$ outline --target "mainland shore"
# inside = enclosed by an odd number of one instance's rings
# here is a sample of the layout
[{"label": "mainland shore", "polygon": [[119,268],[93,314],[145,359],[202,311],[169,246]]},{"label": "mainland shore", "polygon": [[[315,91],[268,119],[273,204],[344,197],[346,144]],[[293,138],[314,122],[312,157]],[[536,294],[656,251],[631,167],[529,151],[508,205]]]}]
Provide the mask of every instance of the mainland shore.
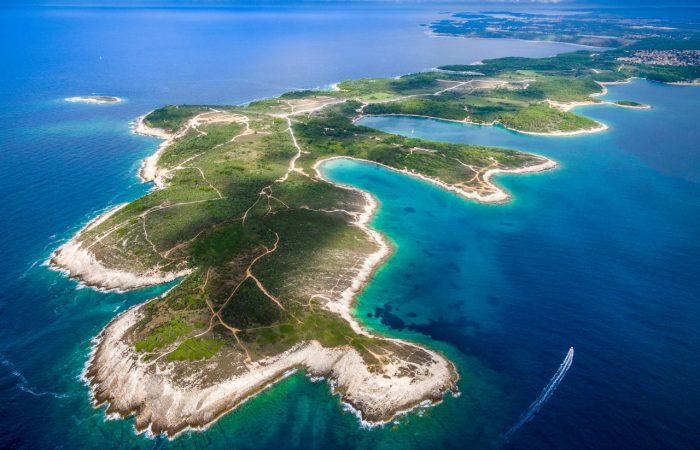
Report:
[{"label": "mainland shore", "polygon": [[[500,126],[505,129],[514,132],[527,135],[557,137],[577,136],[602,132],[610,129],[607,124],[591,119],[598,125],[592,128],[587,128],[569,131],[557,131],[539,132],[522,130],[506,126],[497,120],[487,123],[476,122],[466,119],[462,120],[450,119],[432,116],[415,114],[389,113],[383,114],[362,114],[355,118],[355,123],[364,117],[381,117],[385,116],[410,117],[422,118],[455,123],[479,126]],[[609,105],[623,108],[644,110],[651,109],[651,105],[641,104],[629,105],[613,101],[604,101],[596,100],[568,102],[564,103],[546,99],[545,101],[550,107],[558,109],[565,112],[568,112],[575,108],[586,106],[592,106]],[[597,82],[602,88],[601,92],[590,94],[592,98],[608,94],[607,84],[623,84],[631,82],[634,78],[631,78],[620,82]],[[468,198],[480,201],[485,201],[477,197],[460,194]]]},{"label": "mainland shore", "polygon": [[78,231],[76,235],[53,252],[49,259],[49,267],[63,273],[71,279],[75,279],[82,285],[104,291],[116,291],[121,292],[170,282],[191,272],[186,269],[175,272],[164,272],[157,270],[139,273],[129,270],[122,270],[114,268],[108,268],[97,259],[91,249],[78,239],[83,233],[94,229],[129,204],[123,203],[112,208],[96,217]]},{"label": "mainland shore", "polygon": [[[370,426],[386,423],[395,417],[415,408],[439,403],[447,393],[458,394],[458,373],[452,362],[439,353],[408,341],[379,337],[365,330],[352,313],[357,297],[392,250],[384,236],[368,225],[377,208],[377,201],[367,192],[327,180],[320,171],[324,162],[338,158],[358,159],[347,156],[332,156],[313,163],[314,179],[359,193],[364,202],[361,212],[351,213],[351,224],[360,228],[375,250],[365,256],[346,287],[324,307],[346,320],[357,334],[369,336],[420,356],[420,371],[415,371],[415,363],[396,357],[383,365],[384,373],[372,371],[359,352],[350,346],[326,348],[314,340],[304,341],[281,353],[245,364],[234,372],[214,382],[205,382],[206,364],[191,363],[186,383],[174,378],[172,364],[149,361],[136,351],[128,334],[144,316],[147,302],[137,305],[116,317],[106,326],[95,340],[84,374],[94,406],[106,405],[107,415],[134,416],[136,431],[155,435],[163,433],[172,438],[185,431],[206,428],[221,416],[294,371],[303,370],[310,377],[328,379],[333,392],[352,408],[363,424]],[[137,273],[105,267],[80,239],[83,232],[93,230],[125,207],[121,205],[101,215],[55,252],[51,259],[52,267],[61,270],[91,286],[125,290],[171,281],[191,273],[186,268],[177,272]],[[474,175],[478,186],[453,185],[411,170],[392,167],[377,162],[357,159],[418,178],[469,199],[485,203],[500,203],[510,200],[510,195],[493,181],[494,175],[530,173],[554,169],[558,164],[549,158],[538,156],[533,164],[515,168],[485,167]],[[215,121],[243,121],[248,128],[236,137],[252,133],[248,122],[233,114],[214,110],[193,116],[177,134],[147,126],[144,115],[134,122],[133,132],[163,139],[155,153],[144,160],[138,174],[144,182],[153,182],[155,190],[165,187],[167,172],[157,165],[161,155],[192,126],[197,126],[209,113],[208,123]],[[290,159],[288,172],[276,182],[284,182],[290,173],[305,173],[294,164],[303,152],[295,138],[290,115],[315,111],[340,102],[323,100],[316,106],[277,116],[288,120],[290,136],[298,152]],[[601,131],[578,130],[576,134]],[[543,133],[552,136],[560,133]]]},{"label": "mainland shore", "polygon": [[535,173],[554,169],[559,166],[557,162],[546,157],[540,156],[541,161],[536,164],[519,168],[507,169],[495,168],[486,170],[482,177],[487,189],[493,191],[485,195],[474,191],[467,191],[462,188],[446,183],[438,178],[429,177],[413,171],[405,169],[399,169],[373,161],[347,156],[335,156],[323,159],[315,163],[314,168],[318,177],[342,187],[355,189],[350,186],[341,185],[329,181],[322,176],[319,169],[322,164],[328,161],[339,159],[344,159],[353,160],[382,167],[386,169],[420,179],[437,186],[445,190],[456,193],[466,199],[473,200],[482,203],[504,203],[511,199],[511,195],[492,181],[493,176],[501,173],[506,174],[514,174]]},{"label": "mainland shore", "polygon": [[[441,402],[446,391],[458,394],[456,383],[458,376],[453,364],[439,354],[414,344],[415,352],[425,352],[433,361],[425,375],[414,378],[394,376],[387,378],[383,374],[371,372],[362,358],[355,350],[346,348],[325,348],[314,341],[301,343],[276,356],[257,361],[243,373],[208,385],[194,382],[186,386],[173,382],[166,374],[152,371],[151,364],[140,360],[123,338],[124,334],[137,323],[143,313],[140,304],[117,316],[96,338],[83,378],[89,385],[93,406],[106,406],[106,414],[124,417],[135,415],[135,428],[137,433],[147,433],[150,437],[164,433],[171,439],[189,430],[204,430],[222,416],[268,387],[278,382],[300,369],[313,379],[325,378],[329,380],[332,392],[353,408],[364,426],[375,426],[387,423],[395,417],[417,407],[423,407]],[[401,370],[402,365],[389,369]]]},{"label": "mainland shore", "polygon": [[[207,386],[195,382],[186,386],[176,383],[137,354],[125,335],[142,317],[144,304],[137,305],[113,319],[93,342],[93,348],[84,373],[94,406],[106,405],[107,414],[125,417],[136,415],[135,431],[155,435],[163,433],[172,438],[185,431],[204,429],[220,417],[259,392],[297,370],[303,370],[311,377],[328,379],[333,393],[338,394],[366,426],[381,425],[417,407],[423,407],[440,402],[446,393],[458,394],[457,382],[459,376],[453,364],[443,356],[424,347],[401,340],[385,340],[426,355],[425,372],[410,378],[401,375],[408,368],[402,360],[385,365],[387,373],[379,374],[371,371],[360,354],[352,348],[324,348],[315,341],[305,342],[274,357],[252,363],[244,372]],[[132,273],[116,274],[101,266],[87,248],[83,248],[78,240],[80,233],[57,251],[52,259],[52,266],[66,271],[91,286],[126,290],[144,285],[160,284],[171,279]],[[365,201],[364,210],[355,216],[353,223],[364,231],[377,250],[367,256],[349,285],[328,308],[350,322],[355,333],[370,335],[351,314],[354,300],[392,250],[381,234],[367,225],[376,211],[377,203],[370,194],[351,187],[341,186],[361,193]],[[133,132],[165,139],[155,154],[146,158],[140,172],[141,179],[156,182],[156,188],[160,188],[158,158],[175,137],[158,129],[149,128],[140,117]],[[104,222],[125,205],[120,205],[95,219],[82,230],[89,230]]]}]

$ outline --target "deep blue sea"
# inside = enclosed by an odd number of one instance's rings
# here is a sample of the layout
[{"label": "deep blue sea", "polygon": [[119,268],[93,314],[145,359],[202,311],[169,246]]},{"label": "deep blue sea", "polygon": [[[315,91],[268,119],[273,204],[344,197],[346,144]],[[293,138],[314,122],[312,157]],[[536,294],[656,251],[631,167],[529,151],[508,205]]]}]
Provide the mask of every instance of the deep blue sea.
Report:
[{"label": "deep blue sea", "polygon": [[[93,410],[80,377],[93,337],[120,311],[157,294],[163,287],[122,294],[86,290],[43,265],[51,251],[104,208],[143,195],[148,189],[135,176],[141,158],[153,152],[159,141],[131,134],[128,122],[151,109],[169,103],[239,103],[293,89],[319,87],[352,77],[397,75],[449,63],[466,63],[504,55],[544,56],[572,49],[562,44],[429,37],[419,25],[440,16],[437,10],[363,6],[337,8],[142,9],[0,8],[0,194],[4,200],[0,234],[0,447],[27,448],[414,448],[487,448],[501,445],[500,436],[513,426],[553,376],[570,346],[575,346],[574,362],[554,393],[529,422],[512,435],[509,448],[697,448],[700,435],[700,239],[700,129],[700,88],[668,86],[641,81],[611,87],[609,97],[653,104],[653,110],[641,111],[605,106],[582,108],[581,112],[611,125],[607,133],[565,138],[526,137],[502,129],[396,117],[364,119],[363,124],[398,133],[437,140],[496,145],[546,154],[562,164],[555,172],[497,178],[515,197],[508,205],[478,205],[423,182],[359,162],[335,161],[323,167],[328,177],[371,191],[382,204],[373,224],[392,240],[397,250],[359,299],[356,313],[369,328],[439,348],[458,364],[462,395],[378,429],[364,430],[323,383],[311,383],[301,374],[292,376],[224,417],[208,431],[186,435],[172,442],[134,435],[132,420],[105,420],[104,410]],[[125,103],[99,106],[66,103],[62,98],[95,93],[124,97]]]}]

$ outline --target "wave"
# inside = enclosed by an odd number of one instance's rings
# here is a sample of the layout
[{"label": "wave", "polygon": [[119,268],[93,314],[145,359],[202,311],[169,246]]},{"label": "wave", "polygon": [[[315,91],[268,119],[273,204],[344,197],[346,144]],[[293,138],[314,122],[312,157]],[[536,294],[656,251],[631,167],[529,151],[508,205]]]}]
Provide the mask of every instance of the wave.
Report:
[{"label": "wave", "polygon": [[502,436],[502,442],[507,443],[515,432],[532,419],[545,403],[552,395],[565,376],[572,364],[574,355],[574,348],[570,347],[563,361],[560,365],[557,371],[546,386],[540,393],[538,397],[519,418],[517,422]]},{"label": "wave", "polygon": [[65,394],[50,392],[44,392],[38,391],[31,386],[26,378],[17,368],[15,364],[3,357],[0,357],[0,365],[5,366],[18,381],[15,386],[20,390],[24,392],[37,397],[48,396],[60,399],[67,398],[71,396],[70,394]]}]

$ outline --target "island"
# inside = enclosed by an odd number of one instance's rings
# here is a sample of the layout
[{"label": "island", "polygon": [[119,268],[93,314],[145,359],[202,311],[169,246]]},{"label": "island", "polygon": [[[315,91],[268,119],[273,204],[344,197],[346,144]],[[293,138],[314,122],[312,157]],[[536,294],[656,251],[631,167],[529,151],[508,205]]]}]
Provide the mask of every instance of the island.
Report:
[{"label": "island", "polygon": [[614,102],[615,105],[622,107],[630,108],[635,109],[650,109],[651,107],[650,105],[642,104],[637,102],[625,100],[619,100]]},{"label": "island", "polygon": [[417,406],[439,403],[447,394],[458,394],[458,371],[442,353],[416,343],[380,335],[365,329],[352,313],[355,300],[374,272],[393,251],[390,242],[368,224],[378,205],[369,193],[333,182],[323,177],[322,165],[333,158],[354,158],[427,181],[468,199],[485,203],[508,202],[510,195],[494,181],[495,174],[537,172],[556,168],[556,161],[534,154],[477,145],[440,143],[394,135],[357,124],[365,115],[407,115],[504,127],[516,132],[557,136],[602,131],[605,125],[571,112],[574,105],[602,103],[594,97],[605,92],[604,81],[618,80],[624,75],[597,53],[582,51],[547,58],[503,58],[476,65],[455,65],[394,78],[369,78],[339,82],[332,90],[295,91],[242,106],[179,105],[159,108],[138,119],[134,131],[164,139],[155,154],[144,161],[140,173],[144,181],[155,183],[151,193],[99,216],[53,253],[50,264],[86,285],[107,290],[129,290],[176,281],[168,291],[115,317],[98,335],[84,373],[95,406],[106,405],[107,414],[134,415],[136,431],[175,436],[188,429],[200,429],[294,371],[329,380],[334,391],[368,424],[382,424]]},{"label": "island", "polygon": [[109,96],[77,96],[75,97],[69,97],[64,99],[65,101],[75,103],[101,104],[111,104],[118,103],[122,101],[119,97]]}]

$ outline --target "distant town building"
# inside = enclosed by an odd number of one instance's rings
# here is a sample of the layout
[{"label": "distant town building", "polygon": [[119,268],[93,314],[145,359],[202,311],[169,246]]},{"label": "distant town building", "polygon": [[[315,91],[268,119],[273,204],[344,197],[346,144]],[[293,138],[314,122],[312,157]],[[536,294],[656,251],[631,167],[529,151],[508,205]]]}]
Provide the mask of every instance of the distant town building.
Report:
[{"label": "distant town building", "polygon": [[631,56],[619,57],[617,61],[640,64],[662,65],[667,66],[700,66],[700,50],[643,50],[634,52]]}]

